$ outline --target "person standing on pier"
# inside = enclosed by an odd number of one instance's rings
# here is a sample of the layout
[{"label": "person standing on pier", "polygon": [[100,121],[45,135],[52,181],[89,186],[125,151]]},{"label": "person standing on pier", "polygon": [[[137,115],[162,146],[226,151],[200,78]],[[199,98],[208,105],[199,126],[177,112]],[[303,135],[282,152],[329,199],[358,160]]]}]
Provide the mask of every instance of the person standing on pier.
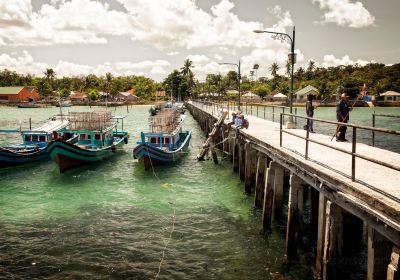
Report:
[{"label": "person standing on pier", "polygon": [[313,126],[313,118],[312,120],[314,113],[314,107],[312,103],[314,97],[312,94],[308,94],[310,95],[307,95],[306,109],[307,118],[308,117],[311,119],[307,119],[307,130],[310,132],[314,133]]},{"label": "person standing on pier", "polygon": [[[347,123],[349,120],[349,114],[351,110],[351,109],[348,104],[349,98],[346,93],[341,94],[341,99],[336,108],[337,121],[340,122]],[[345,139],[345,135],[347,130],[347,126],[343,125],[338,125],[336,132],[336,141],[341,142],[349,141]]]}]

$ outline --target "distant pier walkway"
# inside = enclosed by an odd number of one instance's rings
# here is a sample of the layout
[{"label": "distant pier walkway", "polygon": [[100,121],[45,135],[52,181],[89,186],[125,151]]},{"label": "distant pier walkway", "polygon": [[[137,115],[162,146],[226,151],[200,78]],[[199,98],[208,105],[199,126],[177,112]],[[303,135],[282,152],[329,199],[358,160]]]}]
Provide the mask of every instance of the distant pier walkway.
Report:
[{"label": "distant pier walkway", "polygon": [[[287,245],[286,254],[289,259],[296,256],[302,225],[305,192],[308,187],[311,194],[312,222],[316,232],[317,251],[316,256],[316,275],[324,279],[338,279],[337,259],[343,257],[347,245],[359,242],[363,235],[363,230],[367,229],[368,243],[368,279],[398,279],[400,271],[399,262],[400,232],[400,154],[357,142],[357,130],[371,128],[348,125],[349,142],[336,142],[331,136],[309,133],[302,129],[285,129],[283,122],[291,117],[290,114],[281,114],[275,118],[280,119],[279,123],[252,116],[245,115],[250,124],[249,129],[231,130],[227,133],[227,125],[231,119],[225,120],[225,127],[221,130],[216,143],[223,143],[220,147],[224,155],[227,155],[233,164],[233,168],[244,182],[246,192],[255,194],[255,207],[263,208],[263,228],[268,229],[272,220],[281,214],[284,183],[285,176],[290,176],[287,233],[286,241]],[[237,110],[237,108],[202,102],[191,102],[186,105],[206,133],[211,131],[222,110]],[[378,132],[389,133],[400,136],[400,132],[374,128]],[[332,125],[332,132],[336,130],[336,122],[322,121]],[[304,117],[296,116],[297,121],[305,123]]]}]

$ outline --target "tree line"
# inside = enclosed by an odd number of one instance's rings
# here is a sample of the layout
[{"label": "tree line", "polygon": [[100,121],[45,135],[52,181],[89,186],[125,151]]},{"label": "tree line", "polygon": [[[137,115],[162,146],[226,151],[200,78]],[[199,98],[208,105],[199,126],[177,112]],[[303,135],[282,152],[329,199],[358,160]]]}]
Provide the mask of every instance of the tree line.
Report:
[{"label": "tree line", "polygon": [[[194,66],[192,61],[186,59],[180,69],[173,70],[161,83],[144,76],[120,76],[114,77],[111,73],[101,76],[90,74],[86,76],[66,77],[58,77],[54,70],[50,68],[45,71],[43,77],[36,77],[29,74],[23,75],[7,69],[0,71],[0,86],[36,86],[42,97],[52,96],[67,97],[71,91],[84,91],[88,93],[91,99],[98,99],[101,91],[112,95],[132,89],[137,97],[148,100],[154,99],[153,94],[157,90],[166,92],[168,96],[172,95],[176,98],[184,99],[188,97],[197,97],[212,93],[225,97],[228,89],[238,89],[238,76],[236,71],[230,71],[224,75],[213,73],[207,74],[205,80],[198,80],[192,70]],[[314,61],[310,61],[306,67],[299,67],[294,73],[294,90],[296,91],[310,84],[320,91],[320,98],[327,98],[332,97],[339,93],[345,92],[354,98],[358,95],[363,85],[367,86],[368,94],[377,96],[388,90],[400,91],[400,64],[388,65],[377,63],[371,63],[364,66],[356,65],[346,65],[326,68],[322,67],[317,67]],[[272,63],[269,67],[270,77],[257,77],[257,71],[260,65],[256,63],[249,75],[244,75],[240,77],[242,92],[251,91],[261,97],[265,97],[280,92],[287,95],[290,90],[290,63],[286,63],[284,70],[285,74],[281,75],[280,66],[276,63]]]}]

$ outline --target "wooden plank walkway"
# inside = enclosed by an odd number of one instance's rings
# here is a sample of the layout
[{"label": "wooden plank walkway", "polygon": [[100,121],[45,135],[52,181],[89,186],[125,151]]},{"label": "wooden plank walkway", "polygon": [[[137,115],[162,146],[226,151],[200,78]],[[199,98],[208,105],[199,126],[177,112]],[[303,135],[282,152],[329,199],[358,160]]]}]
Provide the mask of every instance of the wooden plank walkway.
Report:
[{"label": "wooden plank walkway", "polygon": [[[305,147],[305,140],[283,133],[283,144],[280,148],[280,138],[279,123],[277,123],[252,116],[246,116],[250,124],[249,129],[242,129],[241,133],[284,152],[289,155],[303,161],[304,164],[316,168],[338,180],[345,182],[347,186],[352,186],[358,193],[364,193],[365,197],[370,197],[380,201],[389,207],[398,211],[400,215],[400,172],[359,158],[356,159],[356,179],[364,183],[353,182],[345,175],[351,176],[351,156],[341,152],[313,143],[309,143],[309,160],[304,159]],[[400,165],[400,154],[379,148],[374,147],[361,143],[357,143],[357,153],[370,157],[398,166]],[[310,135],[310,139],[314,139],[333,146],[344,149],[351,152],[352,146],[352,142],[341,142],[331,141],[331,136],[316,133]],[[206,111],[217,118],[219,114],[210,107],[204,106],[196,106],[199,108]],[[304,137],[306,136],[306,131],[302,129],[290,129],[291,132]],[[226,124],[230,121],[226,119]]]}]

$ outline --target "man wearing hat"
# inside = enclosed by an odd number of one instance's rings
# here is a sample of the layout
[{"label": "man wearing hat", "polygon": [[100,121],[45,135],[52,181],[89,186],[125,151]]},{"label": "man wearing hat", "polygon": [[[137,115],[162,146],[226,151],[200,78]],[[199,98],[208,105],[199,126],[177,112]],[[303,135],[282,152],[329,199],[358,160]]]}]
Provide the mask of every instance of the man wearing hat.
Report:
[{"label": "man wearing hat", "polygon": [[[340,122],[347,123],[349,120],[349,113],[351,110],[348,105],[349,98],[346,93],[341,94],[341,99],[336,108],[337,121]],[[336,141],[341,142],[349,141],[345,139],[345,135],[347,130],[347,126],[343,125],[338,125],[336,133]]]}]

